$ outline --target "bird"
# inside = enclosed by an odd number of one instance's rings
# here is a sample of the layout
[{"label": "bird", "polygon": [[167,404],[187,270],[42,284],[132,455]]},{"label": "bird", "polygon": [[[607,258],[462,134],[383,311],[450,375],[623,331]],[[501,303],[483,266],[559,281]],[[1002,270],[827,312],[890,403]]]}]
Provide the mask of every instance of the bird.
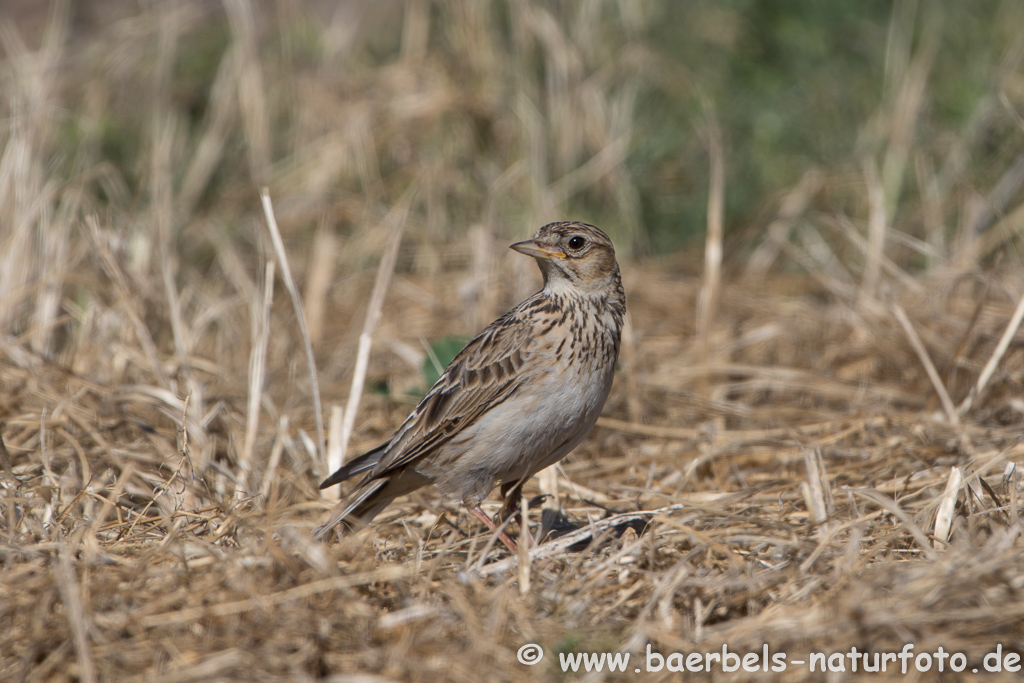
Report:
[{"label": "bird", "polygon": [[510,249],[534,258],[543,276],[543,287],[482,330],[459,353],[389,440],[344,464],[320,484],[321,490],[363,474],[358,484],[332,511],[328,521],[313,531],[318,540],[336,527],[361,528],[397,498],[431,483],[442,495],[460,501],[514,553],[516,545],[479,506],[499,482],[505,510],[517,509],[524,483],[536,473],[566,457],[590,433],[608,397],[619,352],[625,311],[625,296],[612,241],[598,228],[582,222],[555,222],[542,226],[532,239],[511,244]]}]

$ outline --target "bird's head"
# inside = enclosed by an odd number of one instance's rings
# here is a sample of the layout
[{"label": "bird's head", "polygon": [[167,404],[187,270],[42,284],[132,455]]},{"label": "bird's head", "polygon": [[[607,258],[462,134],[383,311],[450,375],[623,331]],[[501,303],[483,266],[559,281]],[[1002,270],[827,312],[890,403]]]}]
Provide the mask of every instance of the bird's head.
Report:
[{"label": "bird's head", "polygon": [[588,224],[576,222],[556,222],[543,226],[532,239],[511,245],[512,249],[535,258],[543,274],[545,289],[553,293],[560,293],[567,289],[572,289],[584,294],[602,294],[619,287],[619,271],[612,242],[600,229]]}]

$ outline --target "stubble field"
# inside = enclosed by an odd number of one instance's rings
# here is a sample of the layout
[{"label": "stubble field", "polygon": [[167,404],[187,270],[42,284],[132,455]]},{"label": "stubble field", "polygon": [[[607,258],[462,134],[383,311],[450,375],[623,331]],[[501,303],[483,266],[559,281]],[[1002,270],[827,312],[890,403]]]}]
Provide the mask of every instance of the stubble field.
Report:
[{"label": "stubble field", "polygon": [[[1005,676],[1024,651],[1021,497],[1024,278],[1018,246],[1024,219],[1019,162],[974,179],[965,160],[996,137],[1019,160],[1024,90],[1018,52],[1010,51],[967,129],[949,138],[940,156],[913,134],[930,86],[930,42],[910,40],[855,162],[845,169],[814,169],[773,198],[748,228],[721,233],[727,151],[712,108],[698,109],[693,136],[707,148],[708,237],[675,254],[651,254],[628,160],[640,70],[663,86],[675,72],[629,33],[609,56],[606,9],[568,21],[541,5],[509,3],[506,35],[483,3],[396,3],[377,13],[342,3],[319,24],[228,0],[161,4],[89,25],[61,4],[37,22],[5,23],[0,176],[0,674],[4,680],[294,680],[379,681],[676,680],[699,652],[704,678],[822,680],[821,663],[852,680],[970,678],[1000,645]],[[592,435],[548,479],[573,530],[514,558],[455,503],[424,491],[398,501],[367,530],[324,544],[310,538],[334,502],[316,489],[328,469],[315,420],[318,392],[326,446],[356,455],[390,436],[426,387],[433,361],[540,286],[535,264],[506,248],[551,219],[593,220],[617,242],[627,298],[628,325],[612,394]],[[215,20],[224,24],[209,90],[190,91],[189,75]],[[565,672],[562,664],[579,653],[630,653],[625,671]],[[394,57],[375,64],[360,37],[392,27],[400,38]],[[282,240],[276,247],[259,192],[267,186]],[[863,669],[909,645],[912,659],[889,658],[885,674]],[[371,342],[364,382],[357,368],[362,333]],[[317,383],[307,371],[306,342],[314,352]],[[705,658],[725,648],[743,663]]]}]

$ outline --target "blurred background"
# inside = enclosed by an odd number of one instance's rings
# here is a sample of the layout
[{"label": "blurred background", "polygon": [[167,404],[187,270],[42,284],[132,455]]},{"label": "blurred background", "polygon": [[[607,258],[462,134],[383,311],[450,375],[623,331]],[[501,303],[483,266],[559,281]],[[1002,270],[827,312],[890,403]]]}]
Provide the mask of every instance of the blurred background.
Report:
[{"label": "blurred background", "polygon": [[[877,166],[890,210],[906,234],[925,239],[961,226],[935,225],[922,204],[940,210],[950,201],[966,208],[965,221],[991,220],[1020,191],[1021,4],[1012,0],[843,2],[751,0],[528,2],[341,1],[257,2],[87,0],[63,3],[5,0],[2,9],[4,145],[24,139],[24,160],[53,182],[72,183],[89,209],[141,219],[161,174],[166,173],[173,233],[187,234],[205,220],[239,231],[239,214],[256,208],[255,187],[267,184],[278,203],[282,227],[292,239],[302,239],[324,224],[342,236],[358,230],[416,185],[418,198],[400,268],[437,268],[444,257],[428,245],[464,239],[476,225],[507,240],[532,231],[542,222],[567,216],[604,226],[628,254],[647,255],[700,246],[706,225],[710,149],[720,135],[724,165],[724,222],[727,238],[749,237],[769,221],[787,190],[809,177],[817,209],[858,219],[865,215],[865,165]],[[16,216],[5,210],[6,232]]]}]

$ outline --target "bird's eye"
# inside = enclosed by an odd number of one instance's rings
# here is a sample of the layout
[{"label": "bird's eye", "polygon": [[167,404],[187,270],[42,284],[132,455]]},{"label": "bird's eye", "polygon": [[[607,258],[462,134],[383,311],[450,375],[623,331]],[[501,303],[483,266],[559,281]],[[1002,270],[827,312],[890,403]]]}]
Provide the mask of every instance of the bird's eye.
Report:
[{"label": "bird's eye", "polygon": [[586,239],[581,236],[577,235],[570,238],[568,242],[569,249],[577,250],[581,249],[586,243]]}]

